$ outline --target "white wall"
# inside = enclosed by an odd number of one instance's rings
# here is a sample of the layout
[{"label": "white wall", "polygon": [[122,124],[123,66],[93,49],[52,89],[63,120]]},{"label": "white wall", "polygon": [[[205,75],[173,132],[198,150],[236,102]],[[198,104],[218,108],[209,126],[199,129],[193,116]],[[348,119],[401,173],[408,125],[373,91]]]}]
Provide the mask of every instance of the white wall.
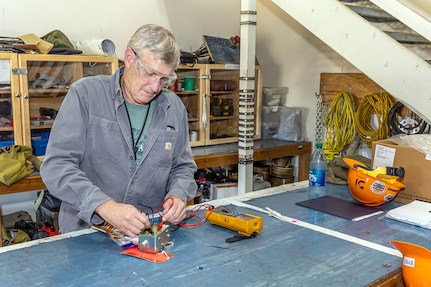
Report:
[{"label": "white wall", "polygon": [[[167,27],[175,34],[182,49],[188,51],[197,50],[202,43],[202,34],[227,38],[240,33],[239,21],[241,1],[224,0],[212,1],[182,0],[128,0],[124,1],[112,0],[76,0],[67,4],[51,0],[24,0],[18,1],[0,0],[0,35],[15,36],[31,33],[41,36],[55,29],[61,30],[72,40],[80,40],[94,37],[111,39],[115,43],[118,58],[122,58],[129,36],[143,23],[156,23]],[[320,72],[353,72],[358,71],[322,42],[312,35],[271,1],[265,0],[257,0],[257,40],[256,55],[263,69],[263,86],[289,86],[287,105],[303,108],[303,135],[306,140],[314,141],[315,109],[315,94],[319,89]]]},{"label": "white wall", "polygon": [[0,35],[15,36],[31,33],[42,36],[51,31],[57,29],[62,31],[72,40],[88,39],[92,37],[113,39],[118,52],[117,57],[123,58],[124,49],[131,34],[141,25],[147,23],[155,23],[167,27],[175,34],[182,49],[188,51],[199,48],[202,42],[202,35],[205,34],[224,37],[239,34],[239,12],[240,2],[229,0],[207,1],[185,0],[128,0],[124,1],[114,0],[75,0],[71,2],[62,2],[51,0],[41,0],[37,1],[27,0],[18,1],[0,0]]},{"label": "white wall", "polygon": [[[76,0],[68,2],[49,0],[22,0],[18,1],[0,0],[0,35],[15,36],[31,33],[41,36],[55,29],[61,30],[72,40],[80,40],[94,37],[112,40],[116,46],[117,56],[122,60],[125,47],[130,36],[143,23],[155,23],[167,27],[175,34],[182,50],[191,51],[198,49],[202,43],[202,35],[212,35],[226,38],[240,34],[240,0],[226,0],[208,1],[186,0]],[[316,99],[315,94],[319,89],[320,72],[353,72],[358,71],[327,46],[311,34],[272,2],[267,0],[257,0],[257,40],[256,55],[263,69],[263,86],[288,86],[287,105],[303,108],[303,135],[306,140],[314,141],[314,131],[316,111],[315,105]]]}]

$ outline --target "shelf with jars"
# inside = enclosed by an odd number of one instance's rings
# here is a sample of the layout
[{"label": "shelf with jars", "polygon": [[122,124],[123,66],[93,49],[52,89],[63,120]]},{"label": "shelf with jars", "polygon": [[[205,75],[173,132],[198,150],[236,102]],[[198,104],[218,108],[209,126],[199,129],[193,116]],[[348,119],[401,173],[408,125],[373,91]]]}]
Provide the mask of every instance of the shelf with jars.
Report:
[{"label": "shelf with jars", "polygon": [[[239,110],[239,65],[233,64],[195,64],[193,65],[180,65],[177,70],[178,79],[172,89],[181,99],[186,107],[188,114],[188,118],[190,138],[190,144],[192,147],[237,142],[238,138]],[[260,139],[260,113],[262,93],[262,83],[261,68],[256,66],[255,77],[255,139]]]}]

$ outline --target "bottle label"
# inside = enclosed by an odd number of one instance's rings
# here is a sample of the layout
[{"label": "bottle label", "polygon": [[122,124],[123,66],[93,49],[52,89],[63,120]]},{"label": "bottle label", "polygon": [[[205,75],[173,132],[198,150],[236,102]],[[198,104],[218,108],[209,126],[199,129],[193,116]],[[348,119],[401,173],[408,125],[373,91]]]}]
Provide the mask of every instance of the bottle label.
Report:
[{"label": "bottle label", "polygon": [[326,184],[326,175],[327,171],[325,170],[311,170],[310,168],[309,175],[309,185],[312,186],[325,186]]}]

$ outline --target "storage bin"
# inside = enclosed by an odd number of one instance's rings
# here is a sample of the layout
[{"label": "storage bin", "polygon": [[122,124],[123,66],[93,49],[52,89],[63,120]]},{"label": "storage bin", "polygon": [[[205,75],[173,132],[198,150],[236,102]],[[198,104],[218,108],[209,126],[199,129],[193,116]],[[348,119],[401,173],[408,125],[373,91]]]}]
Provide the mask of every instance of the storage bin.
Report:
[{"label": "storage bin", "polygon": [[0,141],[0,147],[11,146],[9,145],[14,145],[14,141],[12,140],[9,140],[5,141]]},{"label": "storage bin", "polygon": [[262,114],[262,118],[261,122],[263,123],[267,123],[267,124],[275,122],[278,123],[280,123],[281,117],[280,119],[281,113],[281,111],[282,107],[278,106],[262,106],[262,111],[261,116]]},{"label": "storage bin", "polygon": [[286,104],[286,100],[288,91],[288,87],[263,87],[263,105],[268,106],[283,106]]},{"label": "storage bin", "polygon": [[45,155],[47,145],[48,141],[48,138],[42,138],[38,139],[32,139],[32,142],[33,154],[37,156],[41,156]]},{"label": "storage bin", "polygon": [[272,139],[275,134],[277,134],[279,127],[280,123],[274,122],[270,122],[272,123],[262,123],[261,126],[261,139]]},{"label": "storage bin", "polygon": [[48,139],[50,134],[50,132],[48,131],[46,132],[35,132],[31,133],[32,140],[33,139]]}]

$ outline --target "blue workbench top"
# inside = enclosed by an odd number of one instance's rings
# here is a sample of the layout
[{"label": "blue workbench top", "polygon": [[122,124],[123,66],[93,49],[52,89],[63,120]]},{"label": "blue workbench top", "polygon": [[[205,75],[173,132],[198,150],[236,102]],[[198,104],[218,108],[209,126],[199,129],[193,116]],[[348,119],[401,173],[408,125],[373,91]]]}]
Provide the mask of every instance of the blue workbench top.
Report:
[{"label": "blue workbench top", "polygon": [[[85,232],[81,235],[5,252],[0,249],[0,286],[224,286],[364,286],[401,267],[401,257],[377,249],[353,243],[338,237],[329,235],[292,223],[281,221],[266,214],[240,207],[229,206],[243,212],[255,214],[264,217],[264,228],[257,237],[227,244],[224,239],[234,236],[236,232],[206,223],[192,229],[181,228],[171,233],[171,239],[174,245],[166,250],[174,255],[170,260],[159,264],[120,254],[123,249],[101,232]],[[269,207],[273,210],[300,221],[314,224],[320,227],[365,240],[371,244],[378,244],[385,248],[391,247],[390,240],[394,239],[408,241],[431,249],[431,231],[385,218],[379,215],[355,222],[298,206],[296,202],[307,199],[307,187],[293,184],[283,192],[254,198],[245,203],[262,208]],[[328,185],[328,194],[353,201],[346,186]],[[394,202],[382,206],[387,210],[400,205]]]}]

